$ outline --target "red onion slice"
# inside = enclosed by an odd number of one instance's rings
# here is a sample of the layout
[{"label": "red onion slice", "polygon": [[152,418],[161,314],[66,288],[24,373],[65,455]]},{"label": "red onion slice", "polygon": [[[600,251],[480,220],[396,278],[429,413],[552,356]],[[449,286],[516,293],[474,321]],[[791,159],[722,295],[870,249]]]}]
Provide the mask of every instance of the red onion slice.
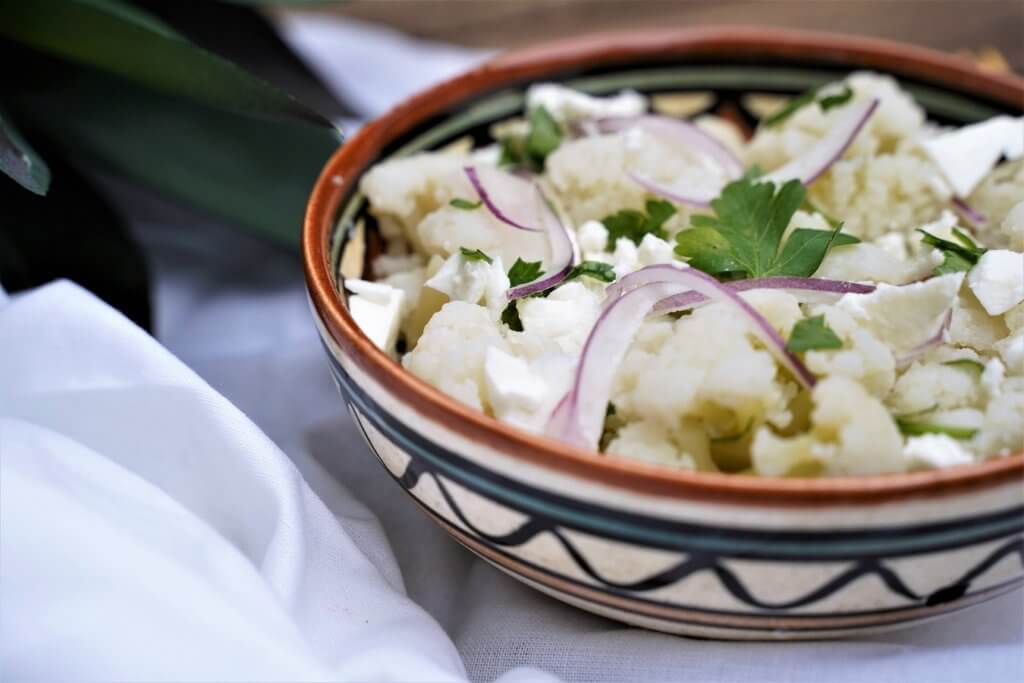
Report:
[{"label": "red onion slice", "polygon": [[965,200],[959,197],[953,197],[950,202],[956,210],[974,227],[983,227],[987,222],[987,217],[982,213],[972,206]]},{"label": "red onion slice", "polygon": [[943,342],[946,333],[949,329],[952,321],[953,310],[951,307],[946,313],[941,324],[935,334],[908,351],[898,356],[895,360],[896,367],[901,368],[909,365],[922,356],[929,350],[938,346]]},{"label": "red onion slice", "polygon": [[600,132],[616,132],[636,128],[643,130],[660,139],[699,151],[716,163],[730,180],[740,177],[744,171],[742,163],[728,148],[711,135],[687,120],[655,115],[641,115],[633,117],[610,117],[599,119],[593,123]]},{"label": "red onion slice", "polygon": [[[818,293],[830,296],[850,293],[865,294],[875,291],[875,286],[848,281],[802,277],[775,276],[734,281],[723,285],[734,291],[739,292],[757,289],[779,289]],[[608,286],[606,290],[605,306],[628,290],[651,283],[668,281],[678,282],[679,268],[670,264],[657,264],[634,271]],[[655,312],[667,312],[681,309],[673,308],[674,303],[667,300],[655,307]],[[691,293],[677,295],[681,306],[685,308],[691,304]]]},{"label": "red onion slice", "polygon": [[805,185],[810,184],[828,170],[832,164],[841,157],[879,105],[879,100],[875,98],[868,101],[850,104],[845,107],[841,115],[826,135],[811,149],[774,171],[765,175],[763,179],[779,184],[795,178]]},{"label": "red onion slice", "polygon": [[535,232],[543,231],[543,227],[535,227],[543,221],[541,208],[535,203],[533,187],[529,181],[495,168],[467,166],[463,169],[479,198],[494,217],[505,224],[518,229]]},{"label": "red onion slice", "polygon": [[721,194],[724,184],[716,186],[697,189],[695,188],[687,190],[687,194],[683,194],[659,184],[628,169],[626,173],[629,178],[653,194],[677,203],[703,208],[710,207],[710,203]]},{"label": "red onion slice", "polygon": [[533,192],[548,240],[549,248],[548,273],[533,281],[510,288],[506,294],[508,299],[512,300],[538,293],[555,286],[565,279],[574,266],[576,249],[568,228],[560,220],[539,186],[534,182]]},{"label": "red onion slice", "polygon": [[806,388],[814,387],[815,378],[801,361],[785,349],[785,342],[768,321],[734,291],[703,272],[692,268],[675,269],[678,274],[673,280],[649,283],[628,291],[603,310],[584,345],[572,387],[553,412],[546,428],[546,434],[584,448],[595,449],[600,436],[614,376],[643,320],[658,302],[672,296],[694,292],[713,302],[720,302],[737,310],[751,323],[751,330],[784,367]]}]

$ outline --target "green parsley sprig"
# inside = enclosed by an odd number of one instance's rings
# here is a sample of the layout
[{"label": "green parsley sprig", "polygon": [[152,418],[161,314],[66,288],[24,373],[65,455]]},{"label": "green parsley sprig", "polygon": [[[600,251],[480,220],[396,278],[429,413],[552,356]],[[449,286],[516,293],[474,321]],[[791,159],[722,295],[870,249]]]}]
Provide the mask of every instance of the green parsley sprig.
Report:
[{"label": "green parsley sprig", "polygon": [[657,199],[650,199],[645,202],[645,211],[640,211],[633,209],[623,209],[600,220],[608,232],[607,249],[611,252],[615,247],[615,242],[620,238],[626,238],[639,245],[645,235],[651,234],[663,239],[667,236],[663,224],[677,212],[676,208],[669,202]]},{"label": "green parsley sprig", "polygon": [[716,216],[694,215],[691,219],[691,228],[677,234],[675,253],[688,259],[690,265],[717,277],[747,277],[788,276],[809,277],[816,271],[830,248],[860,242],[856,237],[841,232],[842,224],[830,231],[805,228],[797,228],[783,241],[786,230],[794,214],[805,200],[806,190],[798,180],[790,180],[777,189],[773,183],[745,177],[726,185],[719,197],[711,202]]},{"label": "green parsley sprig", "polygon": [[465,247],[460,247],[460,253],[465,260],[469,262],[484,262],[488,264],[493,264],[493,259],[482,250],[476,249],[471,250]]},{"label": "green parsley sprig", "polygon": [[794,353],[812,350],[828,350],[842,348],[842,341],[827,324],[823,315],[820,315],[798,321],[794,326],[791,332],[790,337],[785,346],[786,350]]},{"label": "green parsley sprig", "polygon": [[936,275],[969,271],[987,250],[977,245],[971,237],[957,228],[953,228],[952,233],[957,242],[938,237],[922,229],[917,230],[923,235],[922,242],[937,249],[943,253],[943,262],[932,271]]},{"label": "green parsley sprig", "polygon": [[824,111],[846,104],[852,99],[854,93],[849,86],[844,85],[841,91],[824,95],[820,95],[821,88],[813,88],[793,98],[777,111],[762,119],[761,123],[767,127],[777,126],[801,109],[817,101],[820,108]]},{"label": "green parsley sprig", "polygon": [[558,123],[545,107],[538,106],[530,110],[528,117],[528,133],[524,136],[510,136],[500,139],[501,153],[498,165],[522,167],[535,171],[543,170],[547,156],[560,146],[563,138],[563,131]]}]

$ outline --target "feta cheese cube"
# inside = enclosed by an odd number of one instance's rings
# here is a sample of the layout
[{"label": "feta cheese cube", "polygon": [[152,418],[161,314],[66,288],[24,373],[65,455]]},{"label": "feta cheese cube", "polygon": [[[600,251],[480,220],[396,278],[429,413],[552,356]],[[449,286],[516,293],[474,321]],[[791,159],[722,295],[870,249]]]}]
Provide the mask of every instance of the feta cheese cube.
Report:
[{"label": "feta cheese cube", "polygon": [[608,233],[607,229],[601,222],[594,220],[587,220],[578,228],[577,235],[579,246],[583,253],[584,257],[605,251],[607,245]]},{"label": "feta cheese cube", "polygon": [[660,238],[653,234],[646,234],[643,238],[637,250],[637,257],[640,266],[647,266],[662,263],[669,263],[673,261],[674,252],[671,244],[665,240]]},{"label": "feta cheese cube", "polygon": [[981,256],[978,262],[969,272],[967,279],[968,285],[988,314],[992,316],[1002,315],[1024,300],[1024,254],[1006,250],[990,250]]},{"label": "feta cheese cube", "polygon": [[1002,156],[1013,159],[1024,154],[1024,118],[1015,119],[1007,116],[998,116],[982,122],[962,127],[957,130],[922,141],[920,145],[939,168],[958,196],[967,197],[988,173]]},{"label": "feta cheese cube", "polygon": [[974,462],[974,456],[954,439],[944,434],[926,434],[908,438],[903,450],[903,454],[910,466],[937,468],[966,464]]},{"label": "feta cheese cube", "polygon": [[380,283],[356,279],[346,279],[344,283],[346,289],[352,293],[348,298],[348,308],[353,317],[364,333],[377,347],[386,352],[391,352],[396,344],[401,318],[405,294],[401,289]]},{"label": "feta cheese cube", "polygon": [[541,432],[552,410],[570,387],[575,358],[568,354],[551,354],[532,360],[527,360],[510,354],[495,346],[487,348],[484,364],[484,376],[488,399],[493,413],[497,418],[535,432]]},{"label": "feta cheese cube", "polygon": [[626,90],[612,96],[604,97],[595,97],[554,83],[541,83],[530,86],[526,94],[527,110],[542,106],[557,120],[566,123],[590,118],[635,116],[644,113],[647,109],[647,98],[634,91]]}]

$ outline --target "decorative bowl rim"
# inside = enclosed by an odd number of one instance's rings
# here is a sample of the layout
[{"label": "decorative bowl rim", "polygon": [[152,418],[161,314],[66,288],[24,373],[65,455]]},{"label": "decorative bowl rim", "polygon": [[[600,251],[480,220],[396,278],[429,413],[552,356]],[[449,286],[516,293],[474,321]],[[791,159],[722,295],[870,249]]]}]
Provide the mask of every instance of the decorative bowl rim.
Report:
[{"label": "decorative bowl rim", "polygon": [[302,256],[311,304],[329,334],[347,356],[399,401],[419,414],[475,442],[483,442],[507,456],[613,487],[650,495],[711,501],[781,506],[862,505],[903,499],[952,495],[1024,479],[1024,452],[959,467],[905,473],[806,479],[686,471],[582,449],[508,425],[450,397],[413,375],[373,344],[355,323],[333,283],[329,245],[341,200],[353,189],[379,150],[421,122],[483,92],[540,78],[558,70],[587,65],[639,62],[690,56],[801,58],[813,54],[815,60],[878,69],[948,85],[956,80],[963,90],[1018,107],[1024,100],[1024,79],[1012,75],[987,73],[965,59],[925,48],[884,40],[828,33],[746,27],[725,26],[687,29],[639,30],[588,35],[504,53],[465,72],[407,98],[384,115],[366,124],[330,157],[311,192],[303,227]]}]

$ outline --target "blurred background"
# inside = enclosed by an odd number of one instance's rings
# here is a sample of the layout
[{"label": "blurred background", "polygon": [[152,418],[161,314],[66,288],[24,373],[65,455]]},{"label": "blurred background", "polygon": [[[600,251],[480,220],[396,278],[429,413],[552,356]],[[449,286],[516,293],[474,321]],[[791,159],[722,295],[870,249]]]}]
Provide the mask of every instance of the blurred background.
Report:
[{"label": "blurred background", "polygon": [[[962,54],[989,69],[1024,71],[1024,0],[357,0],[349,2],[314,0],[0,0],[0,172],[0,276],[0,284],[11,293],[64,277],[80,283],[162,338],[152,312],[152,271],[168,248],[151,246],[172,232],[180,243],[199,244],[224,230],[279,250],[294,268],[288,277],[299,283],[297,249],[306,198],[322,164],[347,134],[415,90],[469,67],[499,50],[596,31],[731,24],[817,29],[893,39]],[[162,231],[138,227],[162,221],[172,226]]]}]

